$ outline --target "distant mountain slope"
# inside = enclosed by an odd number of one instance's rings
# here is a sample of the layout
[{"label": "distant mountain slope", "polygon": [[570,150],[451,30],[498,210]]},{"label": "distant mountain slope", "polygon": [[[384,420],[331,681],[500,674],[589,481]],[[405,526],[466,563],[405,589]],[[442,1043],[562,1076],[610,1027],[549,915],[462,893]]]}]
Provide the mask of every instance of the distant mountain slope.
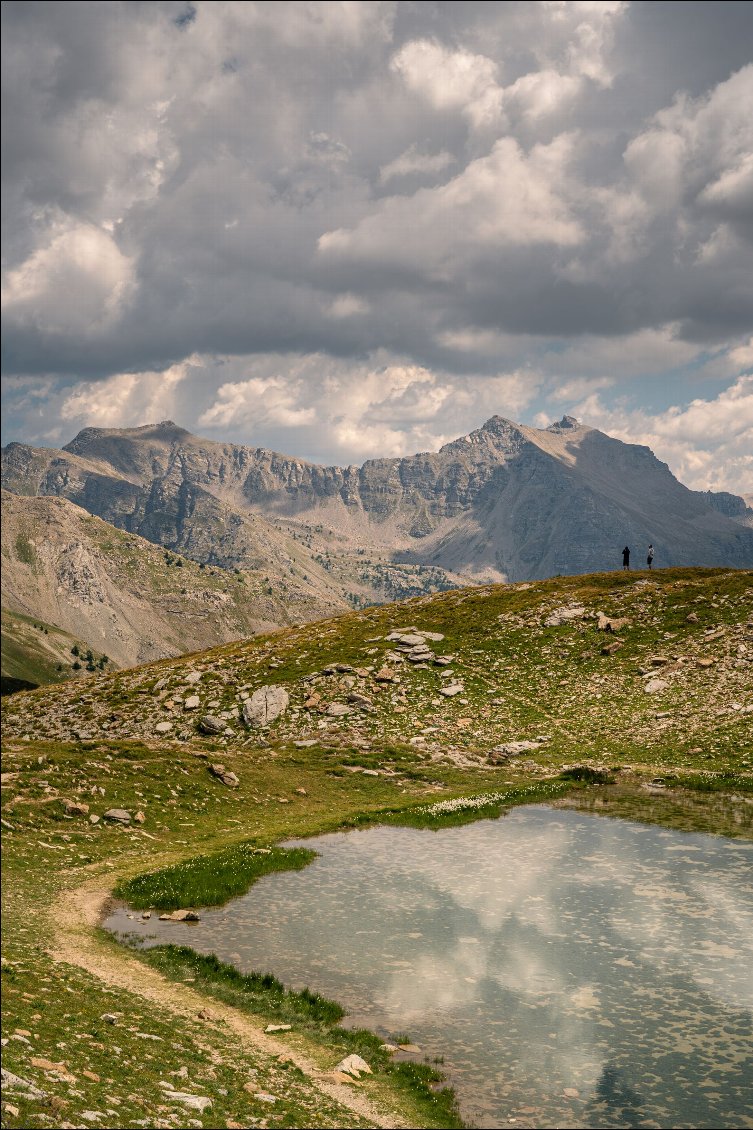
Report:
[{"label": "distant mountain slope", "polygon": [[[323,599],[291,586],[284,590],[279,580],[275,590],[259,575],[206,568],[117,529],[63,498],[28,498],[3,492],[2,553],[2,608],[52,624],[112,660],[116,666],[128,666],[245,637],[262,630],[321,614]],[[342,602],[330,601],[332,612],[343,606]],[[22,649],[21,636],[16,631],[16,647]]]},{"label": "distant mountain slope", "polygon": [[12,612],[4,608],[1,613],[2,635],[2,659],[0,679],[0,688],[3,694],[64,680],[75,676],[112,669],[108,657],[93,651],[84,640],[40,619]]},{"label": "distant mountain slope", "polygon": [[60,452],[12,444],[3,451],[4,486],[19,494],[64,496],[118,526],[201,561],[265,569],[275,580],[293,569],[308,574],[314,588],[357,604],[415,594],[470,580],[523,580],[615,568],[625,543],[632,547],[638,565],[649,542],[655,544],[657,565],[750,566],[753,562],[753,530],[745,525],[745,503],[734,496],[710,496],[686,489],[646,447],[625,444],[568,417],[546,429],[534,429],[495,416],[479,429],[433,453],[366,462],[362,467],[323,467],[261,449],[201,440],[169,421],[134,429],[85,429]]}]

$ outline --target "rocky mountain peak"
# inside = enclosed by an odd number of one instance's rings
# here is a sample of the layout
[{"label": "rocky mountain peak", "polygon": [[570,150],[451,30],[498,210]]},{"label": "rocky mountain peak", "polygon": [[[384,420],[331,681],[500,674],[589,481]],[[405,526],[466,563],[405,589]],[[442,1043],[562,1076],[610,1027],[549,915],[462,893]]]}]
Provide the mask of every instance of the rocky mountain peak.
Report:
[{"label": "rocky mountain peak", "polygon": [[578,420],[575,417],[565,414],[560,421],[552,423],[546,430],[552,432],[560,432],[579,428],[582,426]]}]

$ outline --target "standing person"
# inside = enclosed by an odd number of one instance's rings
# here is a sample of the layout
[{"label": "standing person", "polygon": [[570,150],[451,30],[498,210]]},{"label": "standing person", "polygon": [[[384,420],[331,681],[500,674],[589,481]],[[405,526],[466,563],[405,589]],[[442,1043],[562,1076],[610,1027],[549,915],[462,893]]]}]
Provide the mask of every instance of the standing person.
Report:
[{"label": "standing person", "polygon": [[652,567],[654,556],[654,548],[652,544],[649,544],[648,548],[647,559],[647,565],[650,570]]},{"label": "standing person", "polygon": [[623,564],[623,570],[629,570],[630,550],[628,546],[625,546],[622,552]]}]

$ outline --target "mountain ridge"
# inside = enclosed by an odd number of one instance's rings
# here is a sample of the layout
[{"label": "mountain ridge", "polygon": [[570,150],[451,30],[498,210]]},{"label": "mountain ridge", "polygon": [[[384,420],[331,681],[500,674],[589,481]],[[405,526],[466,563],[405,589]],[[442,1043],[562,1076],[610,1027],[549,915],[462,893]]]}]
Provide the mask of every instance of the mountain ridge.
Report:
[{"label": "mountain ridge", "polygon": [[656,545],[658,564],[748,567],[753,561],[753,512],[738,495],[689,491],[646,446],[626,444],[567,416],[545,429],[531,428],[495,414],[479,428],[442,446],[439,451],[366,461],[360,466],[321,465],[259,447],[204,440],[169,420],[130,429],[85,428],[59,451],[14,443],[2,450],[4,487],[17,494],[63,496],[114,525],[192,558],[227,568],[268,567],[275,576],[290,553],[279,544],[297,542],[301,567],[323,565],[333,592],[357,605],[396,596],[380,577],[380,569],[410,567],[435,569],[437,583],[456,584],[477,580],[515,581],[614,568],[623,545]]}]

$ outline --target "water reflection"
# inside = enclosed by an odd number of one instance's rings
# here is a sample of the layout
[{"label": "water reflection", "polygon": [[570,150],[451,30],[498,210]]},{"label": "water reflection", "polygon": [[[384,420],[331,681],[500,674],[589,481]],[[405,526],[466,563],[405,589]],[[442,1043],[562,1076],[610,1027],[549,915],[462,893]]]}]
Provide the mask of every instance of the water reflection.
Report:
[{"label": "water reflection", "polygon": [[749,1056],[753,999],[753,935],[752,844],[530,806],[502,818],[436,833],[389,827],[323,837],[312,843],[322,854],[306,871],[268,876],[245,897],[220,910],[203,912],[198,928],[113,917],[112,924],[215,952],[247,969],[269,969],[296,988],[308,984],[344,1003],[354,1024],[410,1033],[430,1054],[443,1054],[468,1119],[488,1128],[515,1117],[518,1126],[603,1127],[752,1126],[753,1084]]}]

